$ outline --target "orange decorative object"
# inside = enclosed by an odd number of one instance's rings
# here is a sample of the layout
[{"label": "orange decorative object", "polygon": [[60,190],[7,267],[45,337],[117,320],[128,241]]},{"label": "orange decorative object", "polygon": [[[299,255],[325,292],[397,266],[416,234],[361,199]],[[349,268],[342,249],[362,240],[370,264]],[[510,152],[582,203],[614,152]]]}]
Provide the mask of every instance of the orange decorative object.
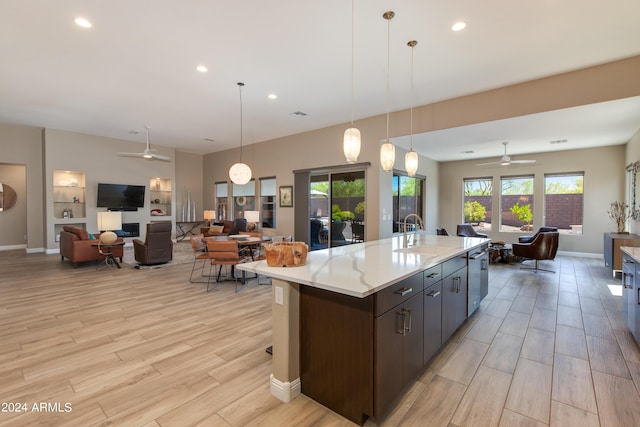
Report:
[{"label": "orange decorative object", "polygon": [[308,245],[303,242],[278,242],[264,246],[268,266],[281,267],[291,267],[302,266],[306,264],[308,249]]}]

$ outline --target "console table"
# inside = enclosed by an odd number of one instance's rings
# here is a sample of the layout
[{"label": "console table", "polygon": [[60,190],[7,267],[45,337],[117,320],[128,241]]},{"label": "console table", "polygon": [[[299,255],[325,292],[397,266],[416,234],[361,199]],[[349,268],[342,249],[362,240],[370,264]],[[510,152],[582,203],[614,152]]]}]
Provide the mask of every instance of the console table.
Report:
[{"label": "console table", "polygon": [[605,266],[612,268],[612,273],[615,278],[616,273],[622,271],[622,262],[623,254],[620,248],[621,246],[634,247],[640,247],[640,236],[635,234],[625,233],[604,233],[604,250]]},{"label": "console table", "polygon": [[200,225],[204,221],[176,221],[176,241],[180,241],[184,240],[187,236],[191,235],[195,235],[194,230],[198,229]]}]

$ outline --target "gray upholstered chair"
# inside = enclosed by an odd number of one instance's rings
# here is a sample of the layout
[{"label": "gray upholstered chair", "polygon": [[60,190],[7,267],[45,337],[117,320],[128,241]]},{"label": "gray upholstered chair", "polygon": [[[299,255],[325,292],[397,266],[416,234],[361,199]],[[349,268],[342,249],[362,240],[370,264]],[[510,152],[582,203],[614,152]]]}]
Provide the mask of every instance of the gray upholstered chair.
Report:
[{"label": "gray upholstered chair", "polygon": [[171,221],[162,221],[156,222],[148,223],[146,227],[146,234],[144,243],[138,239],[133,239],[135,260],[140,264],[147,265],[161,264],[169,262],[173,257],[173,243],[171,239],[171,234],[172,226]]},{"label": "gray upholstered chair", "polygon": [[544,232],[556,232],[558,231],[558,227],[550,226],[543,226],[538,229],[535,234],[531,235],[523,236],[519,236],[518,240],[520,244],[521,243],[531,243],[539,233]]},{"label": "gray upholstered chair", "polygon": [[558,247],[559,233],[557,232],[539,232],[532,242],[528,243],[512,243],[513,255],[529,259],[535,260],[535,266],[532,268],[527,268],[523,267],[523,269],[530,269],[536,272],[541,271],[546,271],[555,273],[556,271],[539,268],[539,260],[551,260],[555,259]]},{"label": "gray upholstered chair", "polygon": [[482,233],[478,233],[473,227],[471,224],[465,224],[467,223],[463,224],[458,224],[457,227],[457,233],[456,231],[457,236],[466,237],[473,237],[488,238],[487,234]]}]

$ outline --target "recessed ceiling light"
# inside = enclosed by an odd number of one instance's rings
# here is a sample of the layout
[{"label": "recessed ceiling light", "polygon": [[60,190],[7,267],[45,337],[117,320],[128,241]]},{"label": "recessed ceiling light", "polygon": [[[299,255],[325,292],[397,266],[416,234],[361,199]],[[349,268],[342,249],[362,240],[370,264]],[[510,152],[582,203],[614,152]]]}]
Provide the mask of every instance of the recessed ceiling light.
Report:
[{"label": "recessed ceiling light", "polygon": [[461,21],[459,22],[454,23],[451,28],[453,31],[459,31],[463,30],[466,26],[466,23]]},{"label": "recessed ceiling light", "polygon": [[277,95],[274,93],[272,93],[268,95],[268,98],[272,100],[273,100],[277,99]]},{"label": "recessed ceiling light", "polygon": [[202,65],[198,65],[196,68],[197,71],[204,73],[208,71],[208,68],[206,66]]},{"label": "recessed ceiling light", "polygon": [[86,19],[81,17],[77,17],[74,21],[77,25],[82,27],[85,28],[91,28],[92,26],[91,22],[90,22]]}]

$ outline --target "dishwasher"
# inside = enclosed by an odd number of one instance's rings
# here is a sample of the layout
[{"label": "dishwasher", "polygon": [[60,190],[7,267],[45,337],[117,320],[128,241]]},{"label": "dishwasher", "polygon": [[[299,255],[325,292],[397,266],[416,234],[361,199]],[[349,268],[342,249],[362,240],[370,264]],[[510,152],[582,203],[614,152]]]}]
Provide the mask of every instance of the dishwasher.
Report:
[{"label": "dishwasher", "polygon": [[479,306],[482,300],[488,293],[488,275],[489,257],[488,244],[479,247],[469,253],[468,266],[468,308],[467,317],[475,312]]}]

